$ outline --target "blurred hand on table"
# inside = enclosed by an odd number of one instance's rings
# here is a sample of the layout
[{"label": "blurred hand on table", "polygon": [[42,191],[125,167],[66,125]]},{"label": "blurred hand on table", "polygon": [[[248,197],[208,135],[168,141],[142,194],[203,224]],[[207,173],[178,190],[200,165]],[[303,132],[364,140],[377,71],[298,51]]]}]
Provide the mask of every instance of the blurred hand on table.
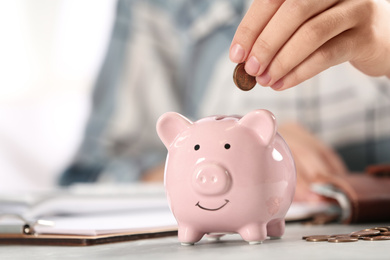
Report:
[{"label": "blurred hand on table", "polygon": [[322,198],[310,191],[310,185],[314,182],[329,178],[333,175],[339,175],[346,174],[347,169],[343,162],[333,149],[328,146],[298,123],[292,122],[283,124],[279,127],[279,131],[289,146],[293,155],[295,161],[297,173],[297,186],[294,201],[315,201],[320,200]]}]

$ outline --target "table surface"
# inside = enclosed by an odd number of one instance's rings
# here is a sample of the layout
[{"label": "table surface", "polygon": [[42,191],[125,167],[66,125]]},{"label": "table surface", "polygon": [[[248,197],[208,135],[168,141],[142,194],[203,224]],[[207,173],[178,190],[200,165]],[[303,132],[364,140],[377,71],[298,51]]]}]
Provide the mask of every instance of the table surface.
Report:
[{"label": "table surface", "polygon": [[314,242],[308,242],[302,239],[303,235],[324,234],[328,235],[344,233],[348,233],[366,228],[389,225],[390,223],[382,223],[359,225],[348,225],[334,224],[310,226],[297,223],[287,223],[285,235],[280,239],[272,240],[268,239],[258,245],[250,245],[241,239],[240,235],[226,235],[219,241],[210,241],[204,238],[193,246],[183,246],[178,242],[177,237],[171,237],[159,238],[82,247],[48,246],[16,246],[4,245],[0,246],[0,259],[68,259],[72,258],[77,259],[184,259],[253,259],[257,258],[266,259],[390,259],[390,241],[363,241],[344,243]]}]

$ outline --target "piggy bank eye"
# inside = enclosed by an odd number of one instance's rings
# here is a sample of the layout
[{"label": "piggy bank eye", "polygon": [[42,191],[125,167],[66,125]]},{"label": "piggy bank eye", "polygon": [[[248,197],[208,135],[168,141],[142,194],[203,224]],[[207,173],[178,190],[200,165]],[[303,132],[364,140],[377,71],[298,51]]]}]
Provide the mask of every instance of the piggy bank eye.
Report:
[{"label": "piggy bank eye", "polygon": [[225,149],[230,149],[231,145],[230,147],[230,144],[226,143],[224,146]]},{"label": "piggy bank eye", "polygon": [[197,143],[194,147],[195,152],[196,151],[200,149],[200,145],[198,144]]}]

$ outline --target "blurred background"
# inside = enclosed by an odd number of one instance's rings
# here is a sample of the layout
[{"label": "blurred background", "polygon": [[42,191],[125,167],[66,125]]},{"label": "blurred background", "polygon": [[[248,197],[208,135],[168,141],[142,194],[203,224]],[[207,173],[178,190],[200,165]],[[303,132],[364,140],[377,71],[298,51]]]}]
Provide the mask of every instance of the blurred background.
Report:
[{"label": "blurred background", "polygon": [[[235,65],[228,59],[228,50],[235,31],[252,0],[202,0],[141,0],[137,1],[113,0],[39,0],[33,1],[23,0],[7,1],[0,0],[0,70],[0,192],[30,191],[50,189],[60,184],[64,186],[79,182],[122,183],[137,180],[154,172],[162,179],[163,163],[167,151],[155,133],[155,124],[159,116],[166,111],[175,111],[194,119],[215,114],[245,114],[254,109],[265,108],[273,112],[278,120],[279,127],[292,121],[303,126],[298,132],[307,138],[296,143],[304,148],[307,156],[295,156],[308,165],[314,160],[310,155],[317,155],[311,144],[317,139],[336,149],[350,171],[363,171],[365,166],[389,161],[390,105],[388,79],[366,77],[347,62],[333,67],[294,88],[282,92],[260,87],[248,92],[241,91],[234,86],[232,75]],[[286,137],[286,141],[297,140],[297,132]],[[309,170],[317,171],[319,167],[310,165]]]},{"label": "blurred background", "polygon": [[0,78],[0,191],[31,190],[49,189],[54,186],[59,174],[68,165],[80,142],[90,109],[90,92],[103,59],[111,31],[115,12],[116,0],[82,0],[41,0],[37,1],[17,0],[9,1],[0,1],[0,67],[1,71]]}]

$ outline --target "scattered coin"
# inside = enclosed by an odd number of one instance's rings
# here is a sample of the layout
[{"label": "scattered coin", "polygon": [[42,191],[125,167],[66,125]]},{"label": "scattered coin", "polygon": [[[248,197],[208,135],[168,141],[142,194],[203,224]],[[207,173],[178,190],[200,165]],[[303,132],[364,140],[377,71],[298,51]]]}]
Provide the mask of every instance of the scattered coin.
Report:
[{"label": "scattered coin", "polygon": [[358,232],[362,231],[366,231],[377,230],[374,228],[368,228],[367,229],[359,230]]},{"label": "scattered coin", "polygon": [[310,237],[320,237],[325,236],[330,237],[327,235],[306,235],[301,237],[303,238],[301,239],[305,240]]},{"label": "scattered coin", "polygon": [[381,232],[385,232],[389,231],[388,228],[384,227],[376,227],[372,229],[377,230],[379,230]]},{"label": "scattered coin", "polygon": [[328,235],[315,235],[311,236],[308,236],[306,239],[306,241],[313,242],[328,241],[329,237]]},{"label": "scattered coin", "polygon": [[379,230],[369,229],[364,229],[366,230],[362,230],[354,232],[353,232],[349,235],[353,237],[357,237],[374,236],[380,234],[380,231]]},{"label": "scattered coin", "polygon": [[349,234],[333,234],[335,235],[330,235],[331,238],[338,237],[347,237],[351,235]]},{"label": "scattered coin", "polygon": [[354,242],[358,241],[358,238],[354,237],[346,236],[341,236],[339,237],[332,237],[328,239],[328,242],[336,243],[345,242]]},{"label": "scattered coin", "polygon": [[363,240],[373,241],[386,240],[390,240],[390,236],[384,236],[380,235],[380,236],[367,237],[363,237]]},{"label": "scattered coin", "polygon": [[390,226],[384,226],[386,227],[381,227],[369,228],[353,232],[349,234],[345,234],[323,235],[310,235],[304,236],[301,238],[309,242],[313,242],[326,241],[335,243],[346,242],[355,242],[359,240],[376,241],[390,240]]},{"label": "scattered coin", "polygon": [[315,242],[326,241],[334,243],[349,242],[355,242],[359,240],[376,241],[390,240],[390,226],[386,226],[384,227],[380,227],[368,228],[360,230],[347,234],[322,235],[316,235],[302,236],[302,240],[303,239],[310,242]]},{"label": "scattered coin", "polygon": [[252,89],[256,84],[256,78],[246,73],[245,68],[244,70],[245,64],[246,63],[239,63],[235,68],[233,75],[233,80],[236,86],[240,89],[244,91],[248,91]]}]

